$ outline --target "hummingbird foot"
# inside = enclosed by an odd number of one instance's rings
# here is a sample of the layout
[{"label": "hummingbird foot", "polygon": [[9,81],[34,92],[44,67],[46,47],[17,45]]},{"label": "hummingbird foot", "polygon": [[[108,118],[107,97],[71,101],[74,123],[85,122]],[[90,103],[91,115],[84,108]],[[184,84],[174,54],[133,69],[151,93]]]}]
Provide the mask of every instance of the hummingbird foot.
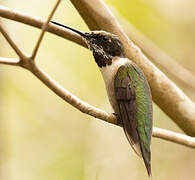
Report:
[{"label": "hummingbird foot", "polygon": [[116,117],[117,121],[116,125],[121,125],[121,123],[120,116],[116,113],[111,113]]}]

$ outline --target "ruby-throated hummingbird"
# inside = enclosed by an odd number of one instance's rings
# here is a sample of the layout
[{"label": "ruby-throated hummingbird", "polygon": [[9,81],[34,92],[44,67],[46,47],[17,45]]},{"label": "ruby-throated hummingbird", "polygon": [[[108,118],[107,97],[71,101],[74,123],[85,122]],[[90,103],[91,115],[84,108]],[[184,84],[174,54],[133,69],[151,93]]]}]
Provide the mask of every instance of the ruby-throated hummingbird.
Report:
[{"label": "ruby-throated hummingbird", "polygon": [[146,79],[141,69],[137,65],[127,58],[125,58],[125,53],[124,48],[122,43],[117,36],[107,32],[103,31],[93,31],[90,33],[85,33],[64,25],[52,21],[52,23],[61,26],[70,30],[80,35],[85,41],[92,52],[96,62],[103,76],[109,99],[114,111],[118,118],[118,124],[122,126],[129,142],[134,150],[139,156],[143,157],[144,162],[149,176],[151,176],[151,154],[150,149],[152,129],[152,100],[151,95],[150,88]]}]

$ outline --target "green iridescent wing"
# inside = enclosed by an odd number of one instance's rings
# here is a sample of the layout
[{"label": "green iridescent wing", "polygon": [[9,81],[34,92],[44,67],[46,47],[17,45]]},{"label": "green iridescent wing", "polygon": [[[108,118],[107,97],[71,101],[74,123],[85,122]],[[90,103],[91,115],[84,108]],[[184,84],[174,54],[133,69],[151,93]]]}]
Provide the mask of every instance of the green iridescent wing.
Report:
[{"label": "green iridescent wing", "polygon": [[118,105],[118,113],[120,117],[121,122],[123,126],[124,131],[129,142],[135,151],[142,156],[149,175],[151,175],[150,160],[151,158],[150,147],[152,128],[152,102],[150,90],[149,86],[145,77],[143,73],[140,68],[136,65],[132,63],[124,65],[119,68],[114,82],[115,94]]}]

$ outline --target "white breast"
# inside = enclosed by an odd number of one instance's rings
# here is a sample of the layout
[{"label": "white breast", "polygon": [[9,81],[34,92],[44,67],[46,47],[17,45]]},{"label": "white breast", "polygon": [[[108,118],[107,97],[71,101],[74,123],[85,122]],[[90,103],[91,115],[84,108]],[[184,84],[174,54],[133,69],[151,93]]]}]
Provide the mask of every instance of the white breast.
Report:
[{"label": "white breast", "polygon": [[100,70],[104,79],[106,85],[110,83],[114,77],[119,67],[127,63],[130,63],[131,61],[129,59],[125,58],[116,57],[116,58],[112,60],[112,64],[110,65],[108,65],[105,67],[100,68]]},{"label": "white breast", "polygon": [[127,63],[131,63],[131,61],[129,59],[125,58],[116,57],[116,58],[112,60],[112,64],[105,67],[100,68],[100,70],[102,74],[105,84],[107,91],[107,95],[108,93],[109,100],[115,112],[117,112],[117,106],[115,98],[114,89],[114,82],[115,76],[119,68],[120,67],[125,64]]}]

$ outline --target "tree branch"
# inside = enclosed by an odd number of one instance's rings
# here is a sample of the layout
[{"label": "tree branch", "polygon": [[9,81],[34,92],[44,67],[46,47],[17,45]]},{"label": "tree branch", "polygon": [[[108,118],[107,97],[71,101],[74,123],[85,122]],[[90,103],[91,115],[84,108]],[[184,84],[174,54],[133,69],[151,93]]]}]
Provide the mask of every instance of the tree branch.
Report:
[{"label": "tree branch", "polygon": [[56,10],[58,6],[61,1],[62,0],[58,0],[52,10],[46,22],[43,24],[42,31],[37,42],[31,57],[31,59],[35,59],[35,57],[36,55],[42,40],[45,33],[47,29],[48,25]]},{"label": "tree branch", "polygon": [[153,65],[150,61],[132,41],[130,41],[128,37],[124,32],[121,26],[116,19],[112,13],[107,7],[102,0],[71,0],[71,1],[78,11],[84,20],[91,30],[103,30],[111,32],[119,36],[122,41],[124,45],[127,57],[135,62],[138,66],[142,68],[149,82],[151,88],[153,100],[167,115],[171,117],[176,124],[189,135],[195,136],[195,105],[183,92],[158,69]]},{"label": "tree branch", "polygon": [[[3,64],[11,64],[9,65],[15,64],[29,70],[31,72],[42,82],[57,95],[70,104],[82,112],[105,121],[116,125],[116,117],[112,114],[106,112],[90,105],[87,103],[81,100],[72,94],[61,86],[53,79],[47,74],[39,68],[31,58],[32,57],[27,57],[23,54],[21,54],[21,57],[24,57],[19,60],[10,59],[6,58],[0,58],[0,63]],[[182,135],[178,133],[173,133],[173,131],[171,135],[170,131],[163,130],[158,128],[154,128],[153,131],[153,136],[156,137],[168,140],[176,143],[195,148],[195,138],[192,138],[188,136]],[[10,37],[8,43],[12,43],[13,41],[10,36],[6,33],[6,37]],[[190,138],[190,141],[185,141],[185,138],[189,140]],[[21,50],[19,53],[23,53]],[[189,146],[189,142],[191,143]],[[1,25],[0,26],[2,29]]]},{"label": "tree branch", "polygon": [[20,61],[18,59],[14,59],[2,57],[0,57],[0,64],[4,64],[9,65],[18,66]]},{"label": "tree branch", "polygon": [[3,35],[12,48],[20,58],[24,58],[25,56],[21,49],[20,49],[10,37],[8,33],[6,31],[0,23],[0,31]]},{"label": "tree branch", "polygon": [[46,73],[37,66],[33,64],[29,70],[42,82],[50,89],[56,94],[68,103],[82,112],[92,116],[96,118],[98,118],[113,124],[116,124],[116,120],[115,116],[111,114],[92,106],[76,97],[76,96],[72,94],[60,85],[52,78]]},{"label": "tree branch", "polygon": [[[3,6],[0,5],[0,16],[5,18],[19,22],[32,26],[36,27],[40,29],[43,27],[44,21],[38,17],[30,15],[29,15],[26,13],[25,13]],[[85,47],[87,47],[86,44],[79,35],[66,29],[55,25],[51,23],[47,25],[49,26],[48,27],[47,31],[52,33],[58,36],[62,37],[66,39],[74,42]]]},{"label": "tree branch", "polygon": [[167,130],[159,128],[155,128],[154,126],[153,131],[153,137],[155,137],[170,141],[175,143],[190,147],[195,149],[195,138],[193,137],[192,137],[178,133],[177,133]]}]

